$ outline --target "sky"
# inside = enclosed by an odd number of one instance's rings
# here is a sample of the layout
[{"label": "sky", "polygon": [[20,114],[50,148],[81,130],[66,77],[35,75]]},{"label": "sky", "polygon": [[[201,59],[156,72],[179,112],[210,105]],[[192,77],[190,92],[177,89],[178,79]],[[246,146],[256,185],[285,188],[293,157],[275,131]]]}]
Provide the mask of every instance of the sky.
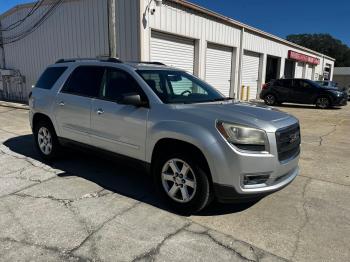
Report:
[{"label": "sky", "polygon": [[[328,33],[337,38],[350,47],[350,0],[190,0],[190,1],[229,17],[272,34],[285,38],[288,34],[309,33]],[[31,0],[0,0],[0,14],[17,4],[31,2]]]}]

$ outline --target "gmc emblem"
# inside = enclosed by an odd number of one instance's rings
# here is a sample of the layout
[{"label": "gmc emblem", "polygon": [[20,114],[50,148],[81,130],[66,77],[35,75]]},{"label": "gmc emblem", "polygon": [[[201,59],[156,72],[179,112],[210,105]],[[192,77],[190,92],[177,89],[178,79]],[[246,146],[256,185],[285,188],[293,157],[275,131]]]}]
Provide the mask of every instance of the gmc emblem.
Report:
[{"label": "gmc emblem", "polygon": [[289,138],[289,143],[291,144],[295,142],[299,139],[299,133],[297,132],[295,133],[290,135]]}]

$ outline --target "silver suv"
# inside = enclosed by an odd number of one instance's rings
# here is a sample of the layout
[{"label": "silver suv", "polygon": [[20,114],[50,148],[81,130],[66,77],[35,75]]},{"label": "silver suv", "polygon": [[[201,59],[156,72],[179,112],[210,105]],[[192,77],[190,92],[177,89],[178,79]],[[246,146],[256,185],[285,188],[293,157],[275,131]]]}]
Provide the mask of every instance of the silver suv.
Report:
[{"label": "silver suv", "polygon": [[47,68],[38,81],[30,96],[30,121],[38,151],[44,159],[51,159],[57,156],[62,147],[66,145],[86,145],[140,161],[145,164],[154,178],[157,190],[164,200],[179,212],[194,213],[204,208],[214,198],[221,202],[251,200],[259,199],[288,185],[297,175],[299,171],[298,165],[300,149],[300,132],[298,120],[292,116],[270,108],[244,103],[240,103],[224,96],[208,84],[186,72],[157,63],[124,63],[117,59],[104,60],[60,60]]}]

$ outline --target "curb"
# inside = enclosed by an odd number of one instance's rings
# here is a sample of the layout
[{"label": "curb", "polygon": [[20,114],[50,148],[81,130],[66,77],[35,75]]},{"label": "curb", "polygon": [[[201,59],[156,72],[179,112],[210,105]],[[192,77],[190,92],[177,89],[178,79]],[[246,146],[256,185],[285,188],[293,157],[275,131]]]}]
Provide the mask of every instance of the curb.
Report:
[{"label": "curb", "polygon": [[12,102],[0,101],[0,106],[5,107],[13,108],[16,109],[29,110],[29,106],[25,104]]}]

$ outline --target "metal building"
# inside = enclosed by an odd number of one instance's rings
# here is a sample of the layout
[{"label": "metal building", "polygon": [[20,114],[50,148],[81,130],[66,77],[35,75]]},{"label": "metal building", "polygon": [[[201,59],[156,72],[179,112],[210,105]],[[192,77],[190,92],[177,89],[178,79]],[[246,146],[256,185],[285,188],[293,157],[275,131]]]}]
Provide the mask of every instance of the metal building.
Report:
[{"label": "metal building", "polygon": [[[270,80],[285,77],[307,78],[316,80],[323,79],[332,79],[334,59],[297,45],[275,36],[226,17],[184,0],[47,0],[28,18],[28,14],[36,3],[16,6],[0,16],[2,52],[0,52],[1,65],[2,69],[12,69],[18,85],[22,86],[22,93],[18,100],[25,99],[35,81],[47,65],[53,63],[60,58],[108,56],[115,54],[120,58],[127,61],[157,61],[186,70],[207,81],[226,95],[241,99],[257,99],[262,84]],[[40,26],[21,39],[15,37],[27,27],[40,19],[55,2],[59,4]],[[12,92],[12,97],[16,96],[14,89],[10,86],[5,92],[1,81],[0,86],[0,97]],[[4,30],[15,23],[24,20],[18,27],[12,30]]]},{"label": "metal building", "polygon": [[338,83],[339,86],[347,88],[350,88],[350,67],[335,67],[334,70],[334,75],[333,80]]}]

